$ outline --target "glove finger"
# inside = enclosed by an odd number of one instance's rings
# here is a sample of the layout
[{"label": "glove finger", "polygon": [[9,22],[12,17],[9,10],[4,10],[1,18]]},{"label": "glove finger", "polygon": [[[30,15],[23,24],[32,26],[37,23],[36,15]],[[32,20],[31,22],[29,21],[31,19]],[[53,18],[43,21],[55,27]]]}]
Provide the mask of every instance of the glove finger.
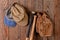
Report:
[{"label": "glove finger", "polygon": [[12,14],[16,16],[19,16],[19,13],[17,9],[13,6],[12,5],[11,10]]},{"label": "glove finger", "polygon": [[[11,9],[11,10],[13,14],[14,15],[20,19],[18,20],[22,20],[24,18],[24,14],[23,13],[19,13],[19,11],[13,6]],[[21,11],[21,10],[20,9],[20,11]]]},{"label": "glove finger", "polygon": [[17,4],[15,6],[19,11],[20,13],[24,14],[25,13],[25,9],[21,6]]},{"label": "glove finger", "polygon": [[20,21],[18,17],[14,16],[13,17],[13,18],[15,22],[19,22]]}]

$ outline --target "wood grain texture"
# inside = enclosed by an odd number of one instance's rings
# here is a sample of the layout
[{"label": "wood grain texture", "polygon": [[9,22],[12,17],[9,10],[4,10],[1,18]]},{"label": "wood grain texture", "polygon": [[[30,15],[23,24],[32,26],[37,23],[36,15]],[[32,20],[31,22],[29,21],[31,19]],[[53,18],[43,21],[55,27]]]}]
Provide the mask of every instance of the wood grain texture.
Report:
[{"label": "wood grain texture", "polygon": [[55,19],[54,15],[55,17],[55,10],[56,12],[55,5],[55,0],[46,0],[42,3],[44,3],[44,12],[45,10],[50,17],[52,21],[54,26],[53,26],[53,36],[46,38],[49,40],[54,40],[54,36],[55,38],[54,34],[55,30],[54,32],[55,28],[55,25],[54,25]]},{"label": "wood grain texture", "polygon": [[56,3],[56,7],[54,8],[56,8],[55,19],[55,40],[60,40],[60,0],[56,0],[55,5]]},{"label": "wood grain texture", "polygon": [[[26,37],[26,29],[27,29],[27,26],[26,27],[21,27],[18,25],[16,27],[13,28],[9,28],[7,26],[4,25],[4,15],[5,15],[6,11],[9,7],[11,7],[11,6],[14,2],[17,2],[25,7],[25,8],[27,8],[28,10],[30,10],[30,11],[37,11],[37,12],[42,12],[42,10],[47,12],[50,16],[53,22],[54,22],[55,19],[55,40],[60,40],[60,31],[59,30],[60,29],[60,16],[59,15],[60,15],[60,12],[59,12],[60,11],[60,6],[59,5],[60,5],[60,1],[58,0],[55,1],[55,0],[0,0],[0,40],[25,40]],[[40,37],[38,38],[38,36],[36,35],[35,40],[45,40],[46,38],[43,39],[43,38]],[[6,38],[5,30],[4,29],[6,27],[8,31],[8,36],[7,36],[7,39]],[[49,40],[54,40],[54,37],[50,37],[48,38]],[[20,37],[18,35],[20,35]],[[56,6],[56,5],[58,5]],[[57,2],[56,1],[57,1]],[[56,12],[56,13],[55,13]],[[40,39],[39,39],[40,38]]]}]

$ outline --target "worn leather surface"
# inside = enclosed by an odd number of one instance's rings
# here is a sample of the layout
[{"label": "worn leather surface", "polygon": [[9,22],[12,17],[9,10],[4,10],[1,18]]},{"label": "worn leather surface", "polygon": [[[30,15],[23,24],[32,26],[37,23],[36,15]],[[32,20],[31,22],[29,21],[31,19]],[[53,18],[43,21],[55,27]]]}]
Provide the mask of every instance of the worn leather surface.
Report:
[{"label": "worn leather surface", "polygon": [[42,12],[44,13],[38,13],[37,21],[36,25],[36,29],[37,33],[39,33],[40,36],[43,37],[47,37],[52,36],[53,32],[53,23],[49,17],[50,16],[46,14],[48,13]]}]

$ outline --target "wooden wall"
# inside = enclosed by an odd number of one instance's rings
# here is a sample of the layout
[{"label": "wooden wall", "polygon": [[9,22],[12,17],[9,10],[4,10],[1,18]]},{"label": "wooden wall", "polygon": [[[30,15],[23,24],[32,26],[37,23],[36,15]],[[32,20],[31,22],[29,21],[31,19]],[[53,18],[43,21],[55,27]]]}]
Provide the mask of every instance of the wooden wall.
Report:
[{"label": "wooden wall", "polygon": [[[4,24],[4,16],[6,12],[7,9],[15,2],[17,2],[24,6],[26,8],[30,10],[31,11],[35,11],[39,12],[46,11],[50,16],[53,22],[54,24],[55,22],[54,27],[54,35],[50,37],[47,38],[49,39],[43,38],[38,39],[41,40],[60,40],[60,30],[59,32],[60,26],[60,13],[59,15],[60,11],[60,0],[0,0],[0,40],[25,40],[26,36],[26,32],[27,26],[23,27],[18,26],[20,25],[16,25],[16,27],[11,28],[13,27],[9,28],[5,25]],[[37,37],[36,40],[38,40]],[[7,31],[6,32],[6,30],[7,30]]]}]

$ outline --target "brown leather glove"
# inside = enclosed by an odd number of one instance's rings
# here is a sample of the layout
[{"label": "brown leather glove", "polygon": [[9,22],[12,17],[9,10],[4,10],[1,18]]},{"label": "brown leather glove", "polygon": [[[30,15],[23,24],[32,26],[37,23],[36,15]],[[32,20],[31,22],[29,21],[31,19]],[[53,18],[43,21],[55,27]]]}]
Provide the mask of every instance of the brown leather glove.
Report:
[{"label": "brown leather glove", "polygon": [[40,34],[39,35],[43,37],[46,36],[51,36],[53,32],[53,24],[49,17],[46,13],[38,13],[38,16],[36,26],[36,32]]}]

